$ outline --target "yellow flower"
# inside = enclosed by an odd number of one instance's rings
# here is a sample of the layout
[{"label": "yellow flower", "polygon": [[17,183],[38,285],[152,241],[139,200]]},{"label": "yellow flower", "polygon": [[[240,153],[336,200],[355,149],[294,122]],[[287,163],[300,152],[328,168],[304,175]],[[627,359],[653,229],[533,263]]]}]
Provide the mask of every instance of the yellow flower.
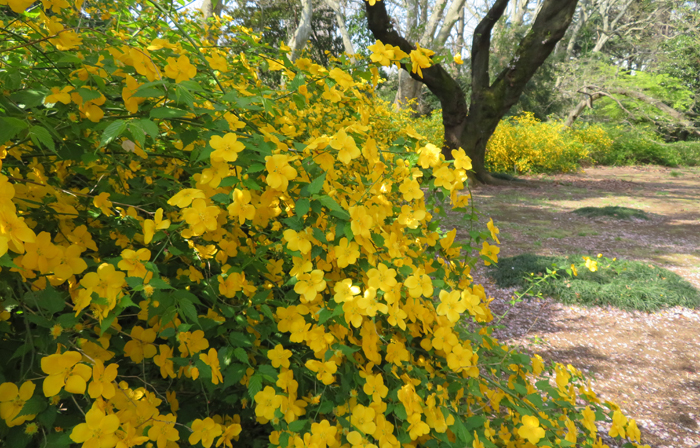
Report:
[{"label": "yellow flower", "polygon": [[360,431],[366,434],[373,434],[376,429],[376,425],[374,421],[376,412],[373,408],[358,404],[353,409],[350,421],[353,426]]},{"label": "yellow flower", "polygon": [[491,233],[491,235],[494,241],[498,244],[500,244],[498,237],[499,232],[500,234],[500,230],[494,225],[493,220],[491,217],[488,223],[487,222],[487,227]]},{"label": "yellow flower", "polygon": [[215,150],[210,155],[210,159],[213,164],[223,162],[233,162],[237,160],[238,154],[245,149],[245,145],[237,140],[237,135],[233,133],[226,133],[223,137],[216,135],[212,136],[209,142],[210,146]]},{"label": "yellow flower", "polygon": [[409,435],[413,441],[424,435],[430,433],[430,428],[427,423],[423,422],[420,413],[412,413],[407,419],[410,424],[409,429],[408,427]]},{"label": "yellow flower", "polygon": [[458,54],[453,57],[453,60],[456,64],[461,65],[464,63],[464,62],[461,57],[462,56]]},{"label": "yellow flower", "polygon": [[288,186],[288,182],[296,178],[297,176],[297,171],[289,165],[290,157],[283,154],[276,154],[271,156],[266,156],[266,169],[268,173],[266,177],[266,183],[272,188],[279,191],[286,191]]},{"label": "yellow flower", "polygon": [[233,444],[231,442],[232,439],[238,440],[238,437],[242,431],[242,426],[238,423],[233,423],[225,428],[221,436],[215,445],[218,447],[222,445],[228,448],[233,448]]},{"label": "yellow flower", "polygon": [[209,448],[213,443],[215,438],[221,435],[223,431],[221,425],[216,423],[212,418],[208,417],[203,420],[196,418],[192,424],[192,432],[188,439],[189,443],[194,446],[200,441],[205,448]]},{"label": "yellow flower", "polygon": [[118,264],[118,268],[127,272],[129,277],[145,278],[148,272],[145,266],[142,262],[150,260],[151,254],[150,250],[143,248],[136,251],[129,249],[122,251],[121,255],[122,259]]},{"label": "yellow flower", "polygon": [[202,353],[198,356],[203,362],[211,368],[212,374],[212,383],[216,385],[223,382],[217,351],[212,347],[207,354]]},{"label": "yellow flower", "polygon": [[110,208],[112,207],[112,203],[109,199],[110,193],[103,192],[93,198],[93,205],[97,208],[99,208],[104,215],[108,217],[114,214]]},{"label": "yellow flower", "polygon": [[272,366],[276,368],[284,367],[285,368],[290,368],[290,363],[289,359],[292,355],[291,350],[284,349],[281,344],[277,344],[274,349],[267,352],[267,356],[272,362]]},{"label": "yellow flower", "polygon": [[283,397],[281,395],[277,395],[273,387],[267,386],[255,395],[254,400],[257,404],[255,410],[256,416],[271,420],[274,418],[275,412],[282,404]]},{"label": "yellow flower", "polygon": [[169,441],[172,442],[179,440],[179,432],[175,428],[176,416],[172,414],[166,415],[158,415],[153,418],[153,424],[147,433],[150,440],[155,441],[158,448],[166,448]]},{"label": "yellow flower", "polygon": [[333,375],[337,372],[337,367],[336,363],[332,360],[326,362],[322,362],[315,360],[308,360],[305,364],[306,368],[312,371],[317,373],[316,377],[325,384],[328,385],[333,383],[335,379]]},{"label": "yellow flower", "polygon": [[408,277],[404,283],[404,286],[408,287],[408,292],[411,297],[416,298],[423,296],[426,297],[432,297],[433,293],[433,286],[431,278],[427,275],[423,269],[417,269],[414,274]]},{"label": "yellow flower", "polygon": [[230,217],[238,217],[240,226],[244,224],[246,220],[252,220],[255,218],[256,210],[254,206],[250,203],[252,198],[249,190],[241,190],[236,187],[232,193],[233,202],[227,208]]},{"label": "yellow flower", "polygon": [[14,383],[7,382],[0,385],[0,418],[4,420],[8,427],[18,426],[26,421],[34,419],[35,415],[25,415],[17,417],[23,408],[25,404],[34,394],[35,386],[32,381],[25,381],[19,389]]},{"label": "yellow flower", "polygon": [[69,93],[73,90],[73,86],[67,86],[62,88],[56,87],[52,87],[50,92],[53,92],[44,99],[44,104],[49,104],[56,103],[60,102],[64,104],[69,104],[71,101],[71,97]]},{"label": "yellow flower", "polygon": [[618,410],[613,412],[612,424],[611,428],[608,434],[612,437],[618,437],[624,438],[626,433],[625,432],[624,426],[627,422],[627,418]]},{"label": "yellow flower", "polygon": [[183,189],[176,194],[168,200],[168,204],[182,208],[188,207],[194,199],[201,199],[205,198],[204,192],[198,189]]},{"label": "yellow flower", "polygon": [[335,291],[334,300],[337,303],[341,303],[346,302],[349,300],[354,300],[359,293],[361,292],[360,287],[353,285],[351,279],[345,279],[338,282],[334,286],[334,293]]},{"label": "yellow flower", "polygon": [[347,165],[354,159],[361,155],[361,151],[357,146],[353,137],[346,134],[345,130],[341,129],[336,135],[334,135],[330,142],[330,146],[338,151],[338,160]]},{"label": "yellow flower", "polygon": [[191,64],[188,57],[182,54],[177,60],[171,56],[167,58],[168,65],[164,69],[165,75],[175,80],[176,83],[191,79],[198,73],[195,66]]},{"label": "yellow flower", "polygon": [[497,255],[500,251],[500,247],[496,246],[489,245],[485,240],[482,246],[482,250],[478,253],[490,259],[490,261],[484,260],[484,263],[487,267],[493,263],[498,263],[498,257]]},{"label": "yellow flower", "polygon": [[213,55],[213,56],[204,58],[209,62],[211,68],[218,71],[223,72],[228,72],[228,65],[225,58],[217,54]]},{"label": "yellow flower", "polygon": [[362,236],[367,238],[371,238],[370,231],[374,223],[374,220],[369,214],[365,206],[359,205],[361,206],[354,206],[350,207],[349,212],[351,216],[351,230],[355,236]]},{"label": "yellow flower", "polygon": [[309,273],[299,274],[297,283],[295,284],[294,291],[302,297],[302,301],[311,302],[316,298],[317,293],[322,292],[326,287],[326,282],[324,279],[324,272],[317,269]]},{"label": "yellow flower", "polygon": [[147,219],[143,221],[143,226],[144,244],[149,244],[152,240],[156,230],[161,230],[168,229],[172,223],[168,220],[163,220],[163,209],[159,208],[156,212],[153,219]]},{"label": "yellow flower", "polygon": [[408,178],[406,178],[399,187],[399,191],[402,193],[404,200],[409,201],[422,199],[424,196],[424,194],[420,187],[420,185],[417,180]]},{"label": "yellow flower", "polygon": [[380,289],[385,292],[389,292],[397,283],[396,277],[396,270],[388,268],[384,263],[379,263],[377,268],[373,268],[367,271],[368,280],[367,285],[373,288]]},{"label": "yellow flower", "polygon": [[101,396],[107,399],[111,399],[117,393],[113,383],[115,381],[118,371],[118,364],[110,364],[109,366],[105,367],[102,361],[96,359],[93,369],[92,380],[88,388],[88,393],[91,398],[95,399]]},{"label": "yellow flower", "polygon": [[437,309],[437,314],[441,316],[446,316],[450,322],[455,323],[459,320],[460,316],[467,308],[467,306],[465,302],[461,300],[460,291],[453,291],[449,293],[447,291],[441,290],[439,296],[441,302]]},{"label": "yellow flower", "polygon": [[116,446],[118,439],[115,433],[120,425],[119,417],[115,414],[105,415],[104,411],[94,405],[85,415],[86,423],[81,423],[74,427],[70,435],[71,440],[77,443],[82,443],[84,448],[110,448]]},{"label": "yellow flower", "polygon": [[630,419],[628,424],[627,427],[627,437],[630,439],[639,443],[641,437],[641,433],[634,419]]},{"label": "yellow flower", "polygon": [[182,212],[184,220],[189,224],[193,236],[197,236],[201,235],[207,231],[215,231],[218,227],[217,217],[222,210],[216,206],[207,206],[205,199],[194,199],[190,208],[186,208]]},{"label": "yellow flower", "polygon": [[354,242],[349,242],[347,238],[343,237],[337,246],[334,246],[334,251],[338,267],[340,268],[344,268],[355,263],[357,259],[360,255],[359,249],[359,245]]},{"label": "yellow flower", "polygon": [[292,229],[288,229],[283,232],[283,238],[287,241],[287,245],[288,249],[294,251],[299,250],[302,254],[306,254],[310,252],[312,248],[312,246],[309,235],[305,231],[297,232]]},{"label": "yellow flower", "polygon": [[124,347],[124,354],[130,357],[133,362],[140,363],[145,358],[151,358],[155,356],[158,351],[153,343],[157,335],[154,329],[151,328],[145,329],[139,326],[133,326],[131,333],[131,340],[126,343]]},{"label": "yellow flower", "polygon": [[534,416],[526,416],[528,415],[522,417],[522,421],[523,425],[518,429],[518,435],[523,438],[528,440],[531,444],[537,444],[539,440],[545,436],[545,430],[539,427],[539,419]]},{"label": "yellow flower", "polygon": [[113,302],[121,291],[125,281],[125,273],[116,271],[113,265],[107,263],[103,263],[98,267],[97,272],[87,273],[80,282],[83,287],[93,292],[97,293],[100,297],[105,298]]},{"label": "yellow flower", "polygon": [[174,349],[168,345],[161,344],[159,347],[159,354],[153,358],[155,364],[160,367],[160,373],[163,378],[175,378],[174,365],[172,358],[174,357],[173,353]]},{"label": "yellow flower", "polygon": [[51,397],[58,394],[65,385],[65,391],[76,394],[82,394],[86,391],[87,382],[90,378],[92,374],[92,369],[88,366],[84,364],[77,364],[82,360],[82,356],[79,352],[73,351],[68,351],[61,354],[52,354],[41,359],[41,370],[49,376],[43,380],[43,392],[46,397]]},{"label": "yellow flower", "polygon": [[376,375],[368,375],[365,379],[366,383],[363,387],[363,390],[367,395],[372,397],[373,401],[377,402],[388,395],[388,387],[384,385],[383,375],[379,374]]},{"label": "yellow flower", "polygon": [[421,69],[430,67],[432,65],[430,57],[435,54],[432,50],[426,49],[421,48],[418,43],[416,50],[412,50],[409,55],[411,59],[412,65],[412,72],[418,74],[422,79],[423,77]]},{"label": "yellow flower", "polygon": [[594,272],[598,270],[598,264],[596,260],[593,260],[588,257],[582,257],[585,261],[585,266],[590,270],[588,271]]},{"label": "yellow flower", "polygon": [[201,330],[197,330],[191,333],[189,332],[181,332],[178,337],[180,342],[179,349],[183,357],[187,357],[199,352],[205,350],[209,347],[209,341],[204,336],[204,332]]}]

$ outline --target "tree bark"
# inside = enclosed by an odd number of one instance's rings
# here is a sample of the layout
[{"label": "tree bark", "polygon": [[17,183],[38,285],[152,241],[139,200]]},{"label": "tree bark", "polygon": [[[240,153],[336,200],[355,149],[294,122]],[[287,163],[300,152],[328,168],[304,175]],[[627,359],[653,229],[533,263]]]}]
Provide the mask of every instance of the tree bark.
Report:
[{"label": "tree bark", "polygon": [[291,48],[290,59],[293,61],[298,58],[306,43],[312,31],[311,25],[313,10],[312,0],[302,0],[302,13],[300,21],[294,34],[287,45]]},{"label": "tree bark", "polygon": [[[554,49],[558,41],[562,38],[571,22],[578,0],[544,0],[532,28],[520,43],[510,64],[491,82],[489,72],[489,63],[492,29],[503,15],[509,0],[497,0],[475,29],[473,38],[471,59],[472,69],[472,86],[471,105],[468,109],[464,92],[444,68],[439,64],[422,70],[423,78],[411,72],[411,78],[426,85],[439,99],[442,105],[445,142],[442,151],[446,159],[452,159],[451,150],[462,147],[471,158],[474,172],[471,178],[484,183],[498,183],[487,171],[484,164],[486,144],[504,115],[518,100],[526,84]],[[369,27],[375,38],[386,44],[398,46],[407,54],[416,48],[395,31],[383,2],[379,1],[372,6],[365,2]],[[406,64],[403,69],[411,70]]]},{"label": "tree bark", "polygon": [[334,0],[325,0],[325,2],[334,12],[338,26],[339,31],[343,42],[345,53],[349,55],[352,61],[354,62],[354,58],[353,55],[355,54],[354,47],[350,38],[350,36],[345,25],[345,18],[341,11],[340,3]]},{"label": "tree bark", "polygon": [[[223,9],[223,0],[203,0],[202,4],[201,9],[203,16],[203,22],[205,25],[210,17],[216,16],[220,16]],[[216,5],[213,5],[214,1],[216,1]]]}]

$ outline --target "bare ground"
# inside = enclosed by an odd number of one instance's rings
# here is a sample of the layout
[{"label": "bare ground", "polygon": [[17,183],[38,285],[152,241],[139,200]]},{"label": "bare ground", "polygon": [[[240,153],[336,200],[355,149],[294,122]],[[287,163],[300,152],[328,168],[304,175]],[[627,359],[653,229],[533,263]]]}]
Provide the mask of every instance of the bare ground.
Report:
[{"label": "bare ground", "polygon": [[[650,262],[675,272],[700,289],[700,168],[671,169],[656,167],[617,167],[613,168],[591,168],[582,173],[528,178],[528,182],[511,186],[485,186],[473,191],[473,200],[486,222],[490,216],[501,230],[501,257],[527,253],[545,255],[590,254]],[[565,306],[551,299],[525,301],[512,306],[509,302],[515,291],[496,287],[481,268],[474,272],[475,281],[483,283],[488,294],[495,298],[492,307],[496,313],[509,312],[501,323],[506,326],[497,335],[503,340],[540,354],[547,359],[575,365],[594,378],[593,385],[602,400],[614,401],[639,424],[645,443],[658,448],[697,447],[700,443],[700,311],[677,307],[654,313],[628,312],[612,308]],[[581,207],[609,205],[634,208],[646,211],[652,219],[627,221],[584,218],[570,212]],[[459,229],[464,220],[453,215],[448,218]]]}]

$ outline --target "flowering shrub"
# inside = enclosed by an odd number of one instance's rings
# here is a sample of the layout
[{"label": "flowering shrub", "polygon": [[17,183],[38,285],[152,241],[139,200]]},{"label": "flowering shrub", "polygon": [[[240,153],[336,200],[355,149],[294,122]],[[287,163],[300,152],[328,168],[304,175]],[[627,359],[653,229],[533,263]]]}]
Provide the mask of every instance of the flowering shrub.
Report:
[{"label": "flowering shrub", "polygon": [[578,129],[570,129],[559,121],[541,122],[531,113],[527,112],[519,116],[501,122],[488,143],[486,154],[486,162],[489,169],[495,172],[516,172],[520,173],[537,172],[568,172],[577,170],[581,161],[589,160],[592,151],[602,155],[609,150],[613,142],[602,127],[594,125]]},{"label": "flowering shrub", "polygon": [[[323,67],[304,57],[293,62],[245,28],[222,32],[218,23],[200,30],[199,18],[178,14],[170,4],[131,1],[87,3],[58,0],[4,0],[2,10],[0,166],[0,330],[4,362],[0,367],[0,435],[7,446],[163,447],[187,446],[373,447],[426,446],[601,446],[595,421],[612,420],[611,435],[639,441],[639,429],[611,403],[602,404],[573,366],[546,366],[541,357],[523,355],[490,337],[488,300],[482,287],[472,283],[469,271],[475,261],[497,262],[497,228],[474,232],[466,245],[459,245],[455,230],[441,232],[437,218],[448,206],[466,214],[467,197],[461,194],[471,162],[460,149],[449,163],[415,131],[398,126],[372,95],[378,72],[372,63]],[[421,57],[414,57],[418,68],[427,66]],[[391,62],[398,56],[383,47]],[[480,246],[480,258],[470,256]]]}]

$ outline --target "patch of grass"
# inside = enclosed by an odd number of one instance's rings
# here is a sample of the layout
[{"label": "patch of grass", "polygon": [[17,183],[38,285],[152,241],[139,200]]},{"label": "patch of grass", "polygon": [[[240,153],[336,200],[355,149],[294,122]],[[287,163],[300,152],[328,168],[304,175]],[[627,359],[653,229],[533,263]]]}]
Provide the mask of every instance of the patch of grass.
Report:
[{"label": "patch of grass", "polygon": [[606,217],[611,217],[617,219],[629,220],[634,218],[647,220],[650,218],[645,211],[626,207],[614,206],[606,206],[604,207],[584,207],[573,211],[573,213],[589,218]]},{"label": "patch of grass", "polygon": [[683,176],[683,173],[676,171],[671,171],[670,174],[672,177],[676,177]]},{"label": "patch of grass", "polygon": [[[560,277],[541,284],[528,293],[534,296],[540,293],[545,296],[552,297],[566,304],[576,304],[588,306],[602,306],[609,305],[623,309],[632,309],[644,311],[652,311],[667,307],[680,306],[694,308],[700,306],[700,292],[678,275],[665,269],[644,263],[633,261],[618,260],[611,263],[611,268],[600,267],[599,271],[591,272],[584,268],[578,269],[578,276],[572,278],[563,270],[558,271]],[[500,287],[518,286],[525,291],[530,285],[526,277],[534,279],[545,274],[547,268],[553,269],[552,264],[569,266],[573,263],[580,264],[581,256],[553,257],[525,254],[512,257],[503,258],[488,273]]]}]

